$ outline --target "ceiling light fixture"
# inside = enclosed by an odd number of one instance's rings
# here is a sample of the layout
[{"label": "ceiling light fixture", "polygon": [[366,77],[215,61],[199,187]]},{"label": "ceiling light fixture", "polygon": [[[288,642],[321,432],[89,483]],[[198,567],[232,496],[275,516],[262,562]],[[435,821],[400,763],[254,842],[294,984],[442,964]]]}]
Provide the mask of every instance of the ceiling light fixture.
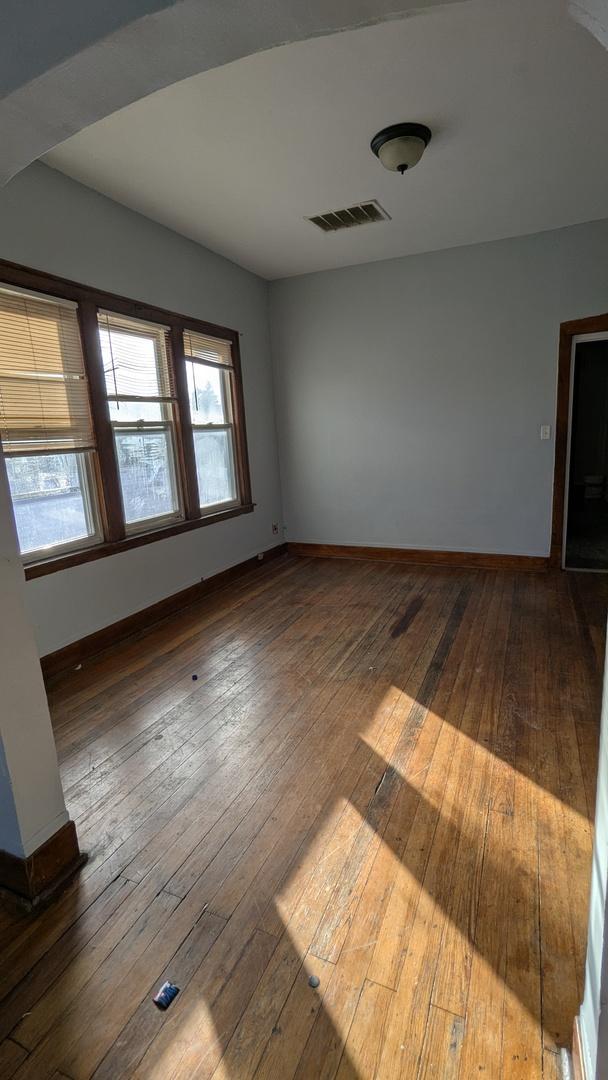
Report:
[{"label": "ceiling light fixture", "polygon": [[377,133],[371,141],[371,149],[386,169],[403,173],[412,168],[418,163],[431,138],[431,131],[426,125],[415,123],[400,123],[389,126]]}]

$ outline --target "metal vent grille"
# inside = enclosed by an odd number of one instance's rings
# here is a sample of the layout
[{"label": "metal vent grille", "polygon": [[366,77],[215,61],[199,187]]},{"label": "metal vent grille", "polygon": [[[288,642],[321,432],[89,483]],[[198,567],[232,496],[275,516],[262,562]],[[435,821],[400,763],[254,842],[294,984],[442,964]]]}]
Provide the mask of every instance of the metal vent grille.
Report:
[{"label": "metal vent grille", "polygon": [[334,232],[352,227],[380,221],[390,220],[389,216],[376,200],[371,200],[366,202],[341,209],[310,217],[307,219],[324,232]]}]

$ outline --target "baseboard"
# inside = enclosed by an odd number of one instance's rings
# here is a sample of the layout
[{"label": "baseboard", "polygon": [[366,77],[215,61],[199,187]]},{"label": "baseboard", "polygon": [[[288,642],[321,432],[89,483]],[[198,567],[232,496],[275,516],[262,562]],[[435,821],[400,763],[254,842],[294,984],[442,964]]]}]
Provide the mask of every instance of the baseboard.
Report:
[{"label": "baseboard", "polygon": [[548,557],[450,551],[440,551],[425,549],[370,547],[355,545],[333,545],[309,543],[289,542],[286,547],[291,554],[312,557],[357,559],[466,568],[512,570],[534,572],[542,572],[548,569]]},{"label": "baseboard", "polygon": [[288,546],[283,543],[262,553],[262,558],[255,556],[184,589],[154,604],[72,643],[41,658],[42,673],[47,680],[88,660],[115,644],[142,631],[210,594],[226,586],[239,577],[285,553]]},{"label": "baseboard", "polygon": [[75,826],[71,819],[32,854],[24,858],[20,858],[8,852],[0,850],[0,897],[6,903],[31,911],[45,905],[64,887],[86,860],[86,855],[80,852]]}]

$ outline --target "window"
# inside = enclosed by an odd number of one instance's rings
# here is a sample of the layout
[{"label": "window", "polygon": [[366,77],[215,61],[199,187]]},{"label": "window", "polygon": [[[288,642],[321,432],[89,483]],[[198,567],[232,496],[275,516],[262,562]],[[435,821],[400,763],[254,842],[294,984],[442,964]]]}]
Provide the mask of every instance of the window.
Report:
[{"label": "window", "polygon": [[176,399],[168,353],[168,328],[118,316],[108,312],[99,312],[98,319],[106,391],[114,437],[126,531],[131,532],[143,527],[157,527],[183,517],[176,467],[175,407]]},{"label": "window", "polygon": [[184,335],[184,346],[190,415],[193,432],[199,502],[202,511],[209,512],[210,508],[232,505],[239,500],[235,467],[235,447],[231,380],[233,375],[231,343],[215,339],[187,330]]},{"label": "window", "polygon": [[95,443],[76,307],[68,302],[0,288],[0,433],[7,460],[7,468],[21,552],[28,558],[43,558],[101,541],[93,462]]},{"label": "window", "polygon": [[248,468],[238,333],[7,263],[0,262],[0,430],[20,545],[28,578],[253,510]]}]

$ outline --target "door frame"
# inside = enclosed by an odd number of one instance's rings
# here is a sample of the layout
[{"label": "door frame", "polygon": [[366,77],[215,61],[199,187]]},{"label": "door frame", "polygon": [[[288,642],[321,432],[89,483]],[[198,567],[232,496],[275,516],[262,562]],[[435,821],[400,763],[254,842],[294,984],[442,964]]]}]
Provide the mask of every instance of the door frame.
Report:
[{"label": "door frame", "polygon": [[565,322],[560,325],[557,395],[555,430],[555,453],[551,544],[549,562],[551,568],[562,569],[565,547],[566,503],[568,495],[568,469],[569,465],[571,397],[576,339],[598,335],[608,335],[608,313],[596,316]]}]

